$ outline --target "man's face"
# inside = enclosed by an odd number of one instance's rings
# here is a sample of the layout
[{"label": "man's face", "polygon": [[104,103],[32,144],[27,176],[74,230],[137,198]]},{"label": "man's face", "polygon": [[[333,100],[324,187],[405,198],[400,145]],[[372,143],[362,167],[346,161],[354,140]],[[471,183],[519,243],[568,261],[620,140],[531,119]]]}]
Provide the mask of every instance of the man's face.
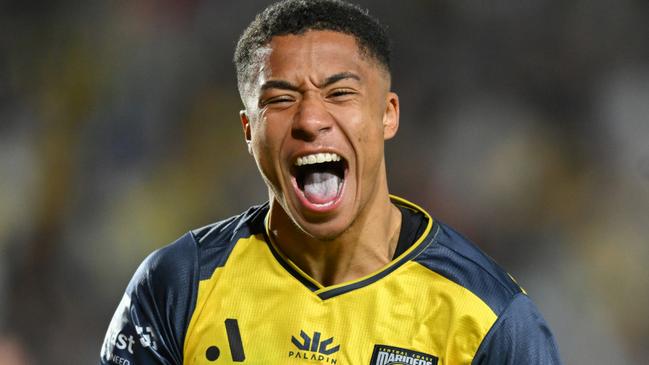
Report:
[{"label": "man's face", "polygon": [[248,86],[244,99],[246,110],[241,115],[245,135],[262,176],[270,190],[273,209],[281,208],[301,230],[318,239],[334,239],[347,230],[377,196],[380,185],[385,184],[384,141],[395,134],[398,126],[398,97],[389,91],[389,75],[375,60],[361,53],[354,38],[342,33],[330,31],[308,31],[304,34],[273,37],[267,48],[257,76]]}]

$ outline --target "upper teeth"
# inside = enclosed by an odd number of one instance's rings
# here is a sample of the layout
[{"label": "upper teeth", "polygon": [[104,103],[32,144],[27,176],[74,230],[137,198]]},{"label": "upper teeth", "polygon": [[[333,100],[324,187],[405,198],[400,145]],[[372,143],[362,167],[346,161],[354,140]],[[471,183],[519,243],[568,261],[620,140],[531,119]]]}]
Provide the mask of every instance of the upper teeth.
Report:
[{"label": "upper teeth", "polygon": [[340,161],[341,157],[334,153],[315,153],[317,154],[312,154],[300,157],[298,157],[295,163],[296,166],[300,166],[313,164],[320,163],[335,161]]}]

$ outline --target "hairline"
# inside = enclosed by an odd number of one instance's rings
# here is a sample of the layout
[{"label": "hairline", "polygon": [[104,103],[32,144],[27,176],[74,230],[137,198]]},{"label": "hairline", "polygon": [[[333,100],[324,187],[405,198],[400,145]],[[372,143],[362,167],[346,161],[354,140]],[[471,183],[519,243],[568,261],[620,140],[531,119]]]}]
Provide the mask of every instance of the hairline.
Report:
[{"label": "hairline", "polygon": [[358,36],[351,32],[347,32],[335,29],[314,27],[308,27],[296,32],[281,33],[270,36],[267,42],[258,46],[251,53],[251,61],[246,64],[244,75],[237,83],[240,96],[245,107],[246,105],[245,94],[250,91],[249,85],[258,78],[262,66],[266,61],[272,50],[271,44],[274,38],[288,36],[304,36],[309,32],[333,32],[349,36],[353,38],[356,45],[358,55],[370,64],[378,68],[383,77],[385,77],[388,83],[388,89],[390,89],[392,76],[390,68],[375,55],[370,50],[368,46],[364,45]]}]

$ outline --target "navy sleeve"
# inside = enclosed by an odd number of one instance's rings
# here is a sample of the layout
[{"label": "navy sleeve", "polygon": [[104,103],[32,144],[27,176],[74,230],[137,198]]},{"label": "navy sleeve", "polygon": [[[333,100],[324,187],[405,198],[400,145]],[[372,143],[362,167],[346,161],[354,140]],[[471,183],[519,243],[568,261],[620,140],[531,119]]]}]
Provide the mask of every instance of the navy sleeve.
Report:
[{"label": "navy sleeve", "polygon": [[491,328],[477,352],[472,363],[476,365],[548,365],[561,364],[557,346],[548,325],[527,295],[521,293],[516,295]]},{"label": "navy sleeve", "polygon": [[156,251],[147,257],[137,270],[130,282],[109,326],[101,350],[100,364],[133,365],[143,365],[158,364],[171,365],[182,364],[185,333],[195,304],[198,281],[197,248],[192,234],[188,233],[170,245]]}]

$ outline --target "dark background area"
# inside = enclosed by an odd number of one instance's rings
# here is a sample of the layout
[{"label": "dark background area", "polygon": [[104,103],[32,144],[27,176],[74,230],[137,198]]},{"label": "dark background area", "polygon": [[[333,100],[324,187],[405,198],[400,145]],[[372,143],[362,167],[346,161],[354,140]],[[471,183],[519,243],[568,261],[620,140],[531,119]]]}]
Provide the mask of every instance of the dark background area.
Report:
[{"label": "dark background area", "polygon": [[[386,146],[391,192],[419,203],[439,219],[459,229],[509,270],[535,301],[554,330],[565,364],[641,364],[649,355],[645,342],[649,335],[649,137],[649,2],[641,0],[360,1],[387,25],[394,43],[393,86],[401,98],[401,132]],[[4,365],[96,363],[105,330],[127,283],[139,263],[149,252],[170,242],[188,230],[228,217],[268,197],[243,141],[237,112],[241,109],[231,57],[239,33],[269,1],[134,0],[22,2],[0,1],[0,363]]]}]

